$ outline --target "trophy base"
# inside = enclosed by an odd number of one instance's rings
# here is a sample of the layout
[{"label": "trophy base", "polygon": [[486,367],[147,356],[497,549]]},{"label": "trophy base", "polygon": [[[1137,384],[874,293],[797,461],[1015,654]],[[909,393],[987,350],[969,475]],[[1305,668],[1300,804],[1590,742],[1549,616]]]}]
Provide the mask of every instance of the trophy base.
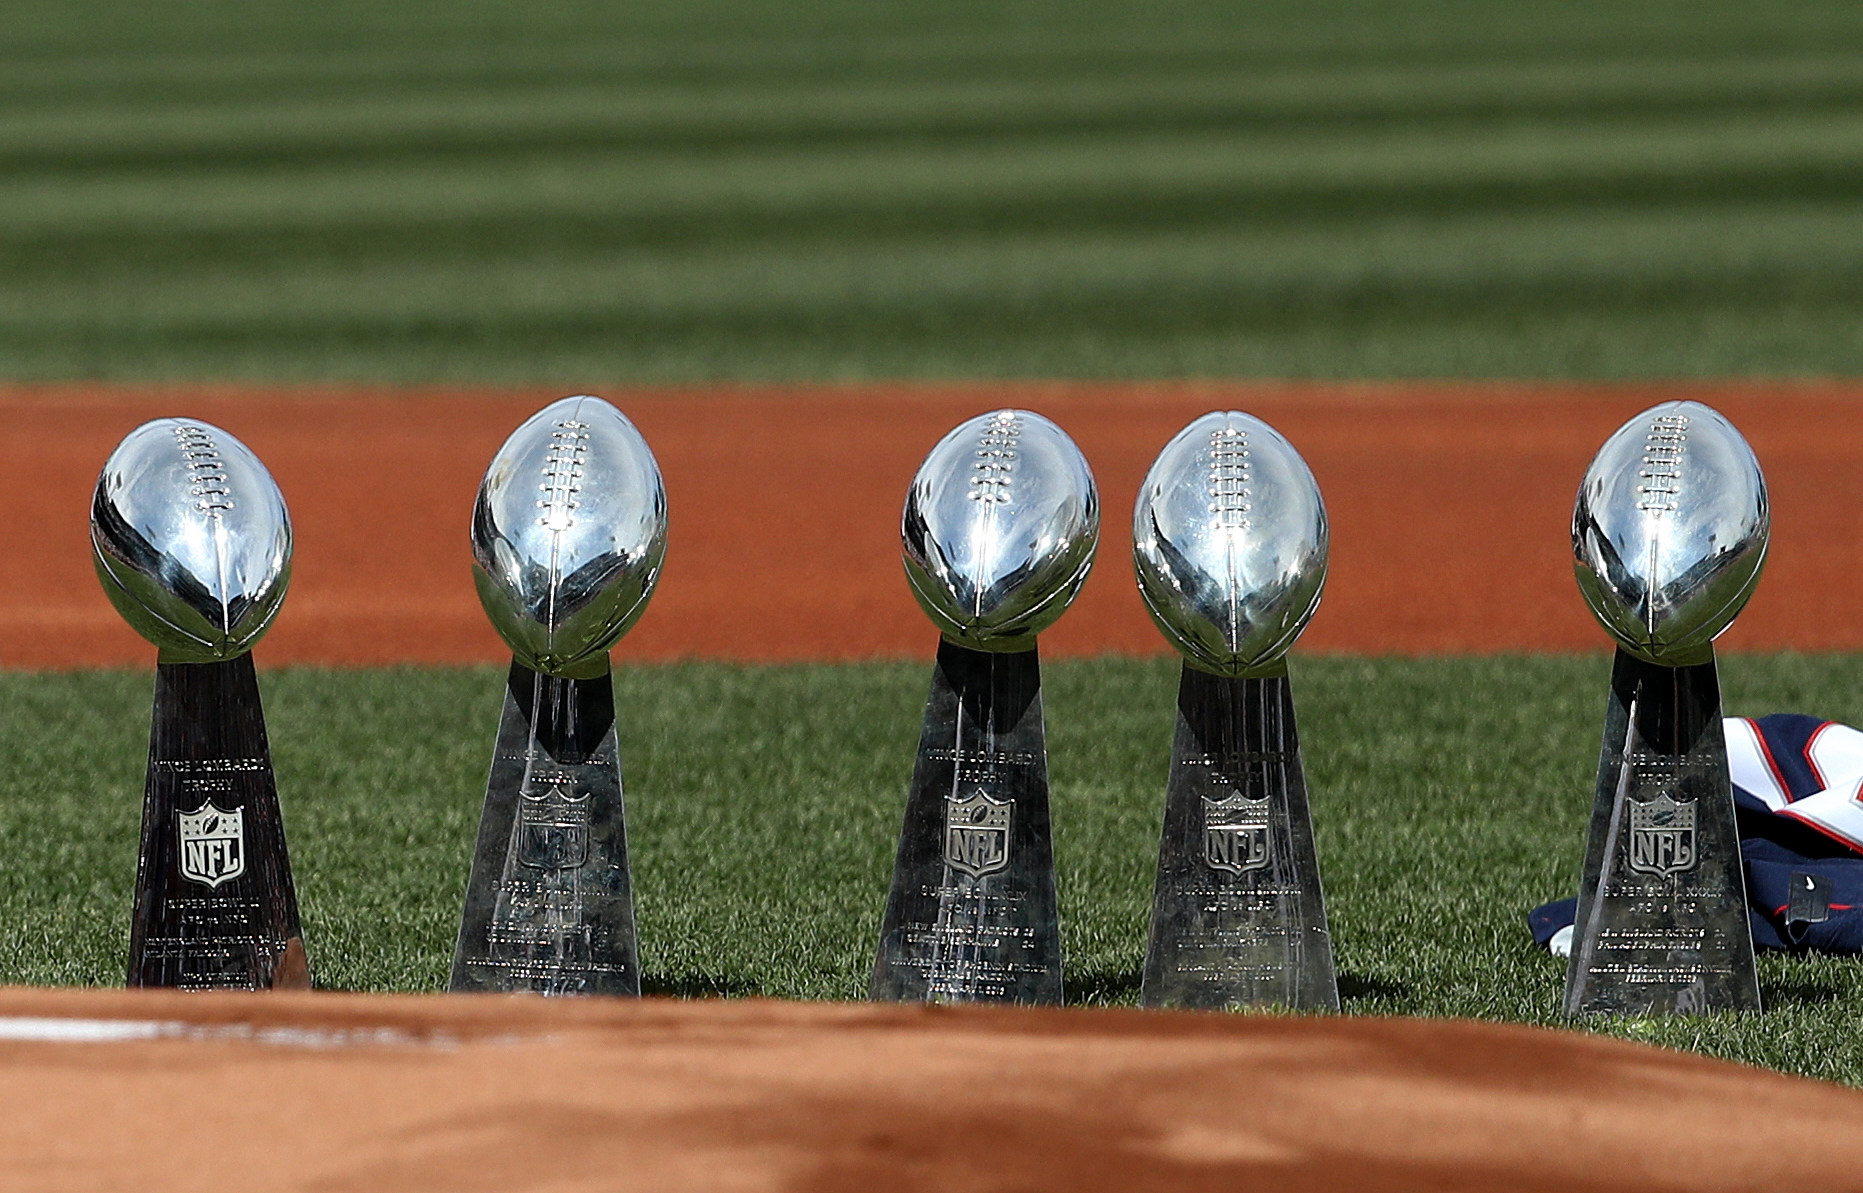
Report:
[{"label": "trophy base", "polygon": [[985,653],[944,641],[939,648],[869,995],[875,1001],[991,1002],[1059,1005],[1064,998],[1038,654],[1034,649],[1013,653]]},{"label": "trophy base", "polygon": [[1564,1005],[1567,1016],[1594,1014],[1646,1015],[1760,1010],[1761,1006],[1714,660],[1675,668],[1645,662],[1620,649],[1616,656]]},{"label": "trophy base", "polygon": [[639,995],[640,982],[611,675],[579,679],[546,677],[514,661],[510,670],[448,989],[455,992],[531,992],[548,995]]},{"label": "trophy base", "polygon": [[251,655],[208,663],[158,662],[127,982],[129,986],[192,989],[309,989],[311,984],[259,692]]},{"label": "trophy base", "polygon": [[1314,844],[1290,686],[1284,665],[1266,678],[1226,678],[1184,665],[1182,674],[1150,933],[1140,998],[1145,1007],[1214,1008],[1280,1006],[1301,1011],[1337,1011],[1340,1007],[1331,941]]}]

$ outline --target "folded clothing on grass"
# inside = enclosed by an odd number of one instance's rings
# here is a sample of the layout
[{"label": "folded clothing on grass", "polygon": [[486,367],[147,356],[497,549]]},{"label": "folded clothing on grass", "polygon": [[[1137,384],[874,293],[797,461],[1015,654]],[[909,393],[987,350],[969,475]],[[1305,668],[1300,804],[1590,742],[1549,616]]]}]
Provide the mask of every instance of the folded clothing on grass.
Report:
[{"label": "folded clothing on grass", "polygon": [[[1863,953],[1863,730],[1807,715],[1786,713],[1757,718],[1725,718],[1724,724],[1754,944],[1766,949]],[[1568,955],[1577,899],[1567,898],[1535,908],[1527,918],[1536,941],[1561,956]]]}]

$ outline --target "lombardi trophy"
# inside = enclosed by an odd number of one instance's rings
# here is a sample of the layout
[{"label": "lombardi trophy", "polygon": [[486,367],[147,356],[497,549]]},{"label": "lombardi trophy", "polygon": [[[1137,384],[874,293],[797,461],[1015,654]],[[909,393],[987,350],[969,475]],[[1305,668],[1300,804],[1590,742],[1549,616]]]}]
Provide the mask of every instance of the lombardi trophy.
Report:
[{"label": "lombardi trophy", "polygon": [[1063,997],[1061,948],[1049,814],[1049,795],[1036,634],[1059,618],[1085,581],[1097,543],[1099,512],[1093,477],[1076,446],[1055,424],[1035,413],[1006,409],[961,423],[933,448],[911,483],[902,519],[905,570],[916,599],[942,633],[871,983],[872,999],[903,1001],[1060,1003]]},{"label": "lombardi trophy", "polygon": [[1698,402],[1662,403],[1630,420],[1606,441],[1583,478],[1572,519],[1577,581],[1592,612],[1618,642],[1565,995],[1565,1014],[1609,1013],[1634,1015],[1759,1010],[1760,1000],[1724,736],[1713,639],[1733,621],[1757,583],[1767,550],[1770,522],[1764,477],[1747,442],[1721,414]]},{"label": "lombardi trophy", "polygon": [[640,982],[609,651],[642,613],[657,581],[665,554],[666,498],[658,467],[643,437],[617,409],[597,397],[575,396],[552,403],[519,427],[493,458],[479,490],[471,525],[475,580],[484,610],[513,653],[449,984],[451,991],[528,991],[546,994],[639,995]]},{"label": "lombardi trophy", "polygon": [[1327,570],[1328,525],[1319,490],[1306,464],[1285,437],[1249,414],[1207,413],[1189,424],[1163,449],[1141,488],[1134,515],[1134,558],[1141,594],[1158,627],[1184,656],[1142,995],[1146,1006],[1209,1008],[1276,1005],[1302,1010],[1338,1010],[1339,998],[1285,656],[1318,605]]},{"label": "lombardi trophy", "polygon": [[128,971],[128,985],[210,989],[309,988],[310,978],[261,703],[250,651],[279,613],[289,580],[293,535],[283,498],[261,461],[234,436],[198,420],[158,419],[133,430],[109,457],[96,484],[91,513],[92,558],[106,594],[127,622],[159,649]]}]

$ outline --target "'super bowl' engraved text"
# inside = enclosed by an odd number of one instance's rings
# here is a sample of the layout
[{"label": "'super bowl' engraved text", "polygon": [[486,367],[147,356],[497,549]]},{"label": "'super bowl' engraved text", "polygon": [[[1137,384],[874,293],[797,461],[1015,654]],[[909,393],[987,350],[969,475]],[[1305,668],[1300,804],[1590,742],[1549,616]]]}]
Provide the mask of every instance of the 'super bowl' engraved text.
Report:
[{"label": "'super bowl' engraved text", "polygon": [[538,525],[551,530],[567,530],[574,526],[574,512],[580,505],[578,498],[583,482],[590,435],[587,423],[571,419],[556,421],[550,436],[550,445],[545,455],[543,468],[544,478],[539,488],[543,495],[536,503],[541,512]]},{"label": "'super bowl' engraved text", "polygon": [[1639,510],[1647,512],[1675,512],[1683,457],[1686,450],[1689,419],[1685,414],[1660,415],[1652,420],[1646,439],[1637,489]]},{"label": "'super bowl' engraved text", "polygon": [[273,958],[285,952],[285,941],[256,930],[262,910],[256,900],[216,896],[212,897],[178,897],[169,902],[173,931],[147,937],[143,943],[144,957],[170,963],[173,987],[182,990],[251,989],[252,976],[241,962],[253,952]]},{"label": "'super bowl' engraved text", "polygon": [[539,879],[514,876],[495,883],[495,889],[508,899],[512,912],[532,913],[540,911],[574,909],[582,904],[582,892],[573,887],[560,886]]},{"label": "'super bowl' engraved text", "polygon": [[1250,525],[1249,515],[1252,501],[1249,441],[1245,430],[1238,427],[1223,427],[1211,433],[1209,440],[1208,508],[1218,529],[1247,529]]},{"label": "'super bowl' engraved text", "polygon": [[173,433],[189,474],[189,491],[197,511],[208,517],[216,519],[233,507],[228,475],[221,455],[208,430],[202,426],[184,423],[174,426]]},{"label": "'super bowl' engraved text", "polygon": [[1028,902],[1024,897],[1012,894],[981,893],[974,886],[941,883],[920,885],[917,889],[920,895],[937,900],[944,906],[956,906],[954,900],[961,900],[965,913],[981,919],[996,917],[1012,917]]},{"label": "'super bowl' engraved text", "polygon": [[968,495],[971,500],[992,503],[1004,503],[1010,501],[1021,425],[1015,412],[1003,411],[997,413],[983,428],[975,451],[976,461],[969,483]]}]

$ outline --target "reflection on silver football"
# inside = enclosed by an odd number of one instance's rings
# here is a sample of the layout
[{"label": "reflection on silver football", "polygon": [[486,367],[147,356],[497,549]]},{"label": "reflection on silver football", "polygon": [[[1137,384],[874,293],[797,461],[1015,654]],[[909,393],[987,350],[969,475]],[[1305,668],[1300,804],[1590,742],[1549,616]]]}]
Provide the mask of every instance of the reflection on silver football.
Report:
[{"label": "reflection on silver football", "polygon": [[576,395],[554,402],[522,424],[496,453],[479,488],[471,528],[475,583],[488,617],[522,664],[550,676],[586,678],[606,672],[608,651],[642,614],[658,578],[664,558],[667,526],[666,496],[658,466],[645,440],[630,421],[605,400]]},{"label": "reflection on silver football", "polygon": [[1583,478],[1572,519],[1577,581],[1593,613],[1626,650],[1652,663],[1679,666],[1706,660],[1712,640],[1735,619],[1756,586],[1768,547],[1770,520],[1765,482],[1756,458],[1740,433],[1718,412],[1697,402],[1677,401],[1656,406],[1625,423],[1602,447]]},{"label": "reflection on silver football", "polygon": [[901,524],[905,570],[917,601],[947,639],[974,649],[1005,652],[1031,649],[1037,633],[1054,622],[1077,595],[1091,566],[1098,538],[1099,512],[1095,483],[1084,458],[1070,438],[1050,420],[1028,411],[1004,410],[970,419],[946,435],[929,453],[909,488]]},{"label": "reflection on silver football", "polygon": [[291,526],[283,498],[266,468],[246,446],[223,430],[196,420],[166,418],[148,422],[130,433],[106,461],[93,494],[91,534],[95,567],[108,597],[128,623],[158,648],[165,662],[206,662],[232,659],[250,650],[271,625],[281,607],[289,581],[292,546]]},{"label": "reflection on silver football", "polygon": [[1195,666],[1227,676],[1254,675],[1273,668],[1301,633],[1319,603],[1328,565],[1328,521],[1317,484],[1302,457],[1284,437],[1259,419],[1241,412],[1212,412],[1192,421],[1164,447],[1141,486],[1134,514],[1134,559],[1141,595],[1160,630]]}]

